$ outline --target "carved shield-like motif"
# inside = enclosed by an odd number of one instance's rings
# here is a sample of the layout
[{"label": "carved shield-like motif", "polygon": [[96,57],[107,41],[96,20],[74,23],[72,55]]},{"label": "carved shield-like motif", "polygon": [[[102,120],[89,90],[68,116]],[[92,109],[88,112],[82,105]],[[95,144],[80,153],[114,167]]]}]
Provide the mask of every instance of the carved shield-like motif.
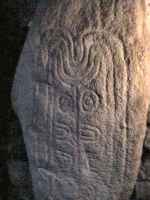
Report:
[{"label": "carved shield-like motif", "polygon": [[[109,32],[107,28],[99,25],[89,25],[88,28],[77,27],[78,31],[74,31],[74,25],[64,25],[56,26],[48,24],[44,25],[37,20],[28,37],[16,75],[16,80],[14,89],[14,93],[18,115],[22,123],[25,141],[28,153],[33,181],[36,200],[127,200],[132,190],[137,175],[145,129],[146,116],[148,105],[148,101],[146,95],[146,85],[142,78],[141,72],[139,74],[136,61],[131,61],[134,52],[128,54],[124,38],[114,31]],[[139,86],[140,80],[142,84],[142,90]],[[94,15],[90,20],[97,19]],[[81,20],[84,15],[79,15]],[[46,19],[40,15],[40,19]]]}]

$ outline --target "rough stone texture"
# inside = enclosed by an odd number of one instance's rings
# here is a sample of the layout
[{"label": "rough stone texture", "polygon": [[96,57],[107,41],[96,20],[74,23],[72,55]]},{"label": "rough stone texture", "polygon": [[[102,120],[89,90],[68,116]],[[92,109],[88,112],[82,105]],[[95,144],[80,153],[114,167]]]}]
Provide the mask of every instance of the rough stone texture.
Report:
[{"label": "rough stone texture", "polygon": [[[0,33],[1,37],[0,46],[1,51],[0,58],[1,62],[0,79],[1,97],[0,112],[0,174],[0,199],[3,200],[10,199],[21,200],[28,197],[32,195],[31,194],[30,175],[28,174],[26,179],[23,179],[23,183],[19,184],[13,181],[15,175],[20,176],[20,180],[24,175],[24,171],[28,172],[28,164],[22,139],[22,133],[17,122],[15,117],[12,113],[10,104],[9,99],[10,90],[12,82],[14,72],[16,65],[25,37],[27,31],[30,24],[31,17],[35,7],[35,0],[6,0],[1,2],[0,11],[2,19],[1,29]],[[143,164],[150,158],[150,153],[148,149],[144,147],[141,170],[147,171],[144,176],[146,177],[149,172],[148,166],[145,170],[142,166],[147,167]],[[146,192],[142,192],[142,195],[138,190],[138,186],[136,191],[138,198],[140,195],[141,200],[145,200],[145,195],[150,188]],[[138,182],[142,183],[144,189],[145,182],[147,185],[147,178],[143,179],[139,175]],[[9,170],[14,168],[10,166],[14,163],[19,163],[15,165],[15,170],[10,172]],[[20,171],[20,169],[20,162],[22,166]],[[133,200],[136,199],[134,195]],[[48,0],[53,1],[55,0]],[[25,186],[28,185],[28,187]]]},{"label": "rough stone texture", "polygon": [[95,0],[91,1],[87,0],[65,1],[61,0],[54,3],[49,3],[42,1],[32,25],[17,70],[12,95],[12,102],[21,122],[29,158],[35,197],[36,200],[46,199],[53,200],[128,200],[132,192],[139,169],[143,143],[145,136],[147,115],[150,96],[149,85],[150,73],[148,68],[149,64],[147,58],[147,48],[148,40],[145,19],[144,1],[99,1]]},{"label": "rough stone texture", "polygon": [[139,175],[136,186],[136,199],[139,200],[149,200],[150,198],[150,138],[149,140],[150,136],[150,111],[148,115],[147,126],[147,130],[146,137],[144,143],[144,149],[142,159],[141,167]]}]

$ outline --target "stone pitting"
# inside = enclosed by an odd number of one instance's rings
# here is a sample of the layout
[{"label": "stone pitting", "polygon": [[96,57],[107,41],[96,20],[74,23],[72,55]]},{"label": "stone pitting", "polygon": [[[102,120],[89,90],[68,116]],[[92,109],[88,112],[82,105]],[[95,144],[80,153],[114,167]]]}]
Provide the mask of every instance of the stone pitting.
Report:
[{"label": "stone pitting", "polygon": [[[141,14],[141,23],[137,25],[138,17],[135,12],[145,13],[139,1],[129,2],[113,1],[109,4],[109,8],[105,10],[103,1],[91,0],[63,1],[61,3],[52,5],[48,2],[42,3],[43,9],[41,14],[36,16],[27,39],[17,70],[12,94],[13,98],[13,104],[21,122],[30,165],[35,197],[36,200],[48,199],[53,200],[128,200],[132,192],[137,176],[140,163],[143,142],[145,137],[145,131],[149,101],[149,95],[148,78],[150,74],[147,63],[146,56],[147,47],[145,47],[146,35],[143,34],[145,30],[144,21],[144,15]],[[35,43],[36,38],[40,38],[39,45]]]}]

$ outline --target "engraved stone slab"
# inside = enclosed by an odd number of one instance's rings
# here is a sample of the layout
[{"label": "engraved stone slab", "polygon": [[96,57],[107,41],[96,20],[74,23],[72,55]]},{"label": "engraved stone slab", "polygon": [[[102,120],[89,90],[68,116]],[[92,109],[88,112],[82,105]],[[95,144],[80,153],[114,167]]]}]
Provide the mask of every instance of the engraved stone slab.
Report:
[{"label": "engraved stone slab", "polygon": [[140,163],[143,142],[145,135],[146,122],[149,103],[150,85],[149,87],[150,73],[148,59],[148,35],[146,31],[144,1],[137,0],[129,1],[75,0],[77,1],[64,0],[51,3],[44,1],[40,4],[34,19],[17,68],[12,94],[12,102],[21,122],[30,164],[34,190],[35,200],[128,200],[133,188],[137,175]]}]

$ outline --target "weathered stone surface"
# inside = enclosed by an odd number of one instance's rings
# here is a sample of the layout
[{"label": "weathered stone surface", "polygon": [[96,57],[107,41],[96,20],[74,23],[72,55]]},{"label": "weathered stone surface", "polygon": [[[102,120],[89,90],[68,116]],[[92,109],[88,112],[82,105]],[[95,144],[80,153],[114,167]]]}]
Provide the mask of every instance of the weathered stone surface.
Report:
[{"label": "weathered stone surface", "polygon": [[147,115],[150,96],[150,90],[149,83],[150,75],[148,59],[148,34],[146,14],[143,1],[139,0],[129,1],[75,0],[63,0],[51,3],[42,1],[31,27],[17,70],[12,93],[12,102],[21,122],[29,159],[35,196],[36,200],[111,200],[128,200],[132,192],[135,183],[139,168],[143,143],[145,136]]},{"label": "weathered stone surface", "polygon": [[149,128],[149,124],[150,120],[149,116],[150,112],[148,115],[148,122],[147,120],[148,125],[145,139],[143,152],[141,165],[139,174],[136,186],[136,200],[149,200],[150,198],[150,146],[149,133],[150,135]]},{"label": "weathered stone surface", "polygon": [[148,111],[147,120],[147,127],[146,136],[145,140],[144,145],[145,148],[150,151],[150,110]]},{"label": "weathered stone surface", "polygon": [[147,128],[146,136],[145,140],[144,145],[145,148],[150,151],[150,127]]},{"label": "weathered stone surface", "polygon": [[145,182],[138,182],[136,186],[137,196],[137,200],[149,200],[150,196],[150,182],[146,181],[147,182],[143,181]]}]

